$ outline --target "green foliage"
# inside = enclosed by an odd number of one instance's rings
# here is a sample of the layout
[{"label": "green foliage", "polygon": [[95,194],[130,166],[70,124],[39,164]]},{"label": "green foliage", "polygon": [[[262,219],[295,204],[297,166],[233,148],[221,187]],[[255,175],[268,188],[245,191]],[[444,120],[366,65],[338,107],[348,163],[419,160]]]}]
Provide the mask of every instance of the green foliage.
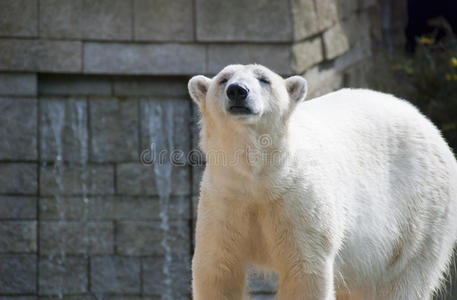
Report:
[{"label": "green foliage", "polygon": [[413,100],[418,107],[427,115],[428,115],[441,130],[453,149],[457,149],[457,40],[455,36],[451,36],[437,43],[424,44],[424,38],[419,39],[419,44],[416,52],[412,60],[412,66],[413,72],[410,76],[416,91]]},{"label": "green foliage", "polygon": [[[449,30],[446,37],[437,42],[434,34],[430,37],[422,37],[418,39],[418,45],[415,54],[411,56],[404,56],[388,60],[391,62],[389,71],[379,65],[378,69],[385,69],[377,73],[372,76],[382,76],[382,79],[376,79],[372,80],[372,87],[379,90],[392,93],[396,95],[407,99],[413,103],[439,127],[448,142],[455,152],[457,151],[457,37]],[[378,57],[378,61],[384,58]]]}]

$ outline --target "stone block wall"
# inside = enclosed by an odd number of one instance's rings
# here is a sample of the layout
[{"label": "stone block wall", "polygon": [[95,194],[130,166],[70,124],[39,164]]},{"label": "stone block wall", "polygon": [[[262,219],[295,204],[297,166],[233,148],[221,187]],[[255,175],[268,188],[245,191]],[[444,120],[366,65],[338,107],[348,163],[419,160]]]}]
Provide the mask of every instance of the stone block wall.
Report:
[{"label": "stone block wall", "polygon": [[[73,299],[158,299],[170,290],[173,299],[189,298],[190,292],[190,275],[192,208],[192,195],[196,194],[189,164],[174,167],[170,175],[171,193],[165,209],[159,200],[159,188],[153,166],[140,162],[140,154],[151,143],[150,120],[162,117],[154,108],[164,102],[174,111],[172,137],[176,148],[189,152],[192,142],[191,125],[192,113],[185,89],[174,89],[175,85],[186,86],[185,78],[161,78],[158,83],[155,77],[128,78],[109,76],[52,75],[3,73],[4,83],[8,85],[1,91],[0,104],[3,113],[0,119],[0,134],[4,141],[0,147],[0,279],[0,298],[17,299],[52,299],[56,298]],[[162,272],[167,254],[162,243],[166,233],[170,252],[169,276]],[[29,90],[13,87],[16,80],[22,81]],[[171,94],[164,89],[154,92],[156,84],[171,89]],[[167,230],[163,231],[163,213],[167,215]]]},{"label": "stone block wall", "polygon": [[[92,2],[81,0],[4,0],[0,4],[0,70],[10,72],[98,74],[141,75],[173,75],[214,74],[229,63],[261,63],[284,75],[303,74],[311,68],[320,75],[333,64],[340,74],[348,67],[369,56],[370,42],[369,34],[370,28],[369,11],[375,4],[376,0],[352,0],[342,1],[330,0],[252,1],[182,0],[176,1],[154,0],[99,0]],[[319,86],[318,80],[313,86]],[[336,74],[333,81],[338,81]]]},{"label": "stone block wall", "polygon": [[[156,140],[173,137],[168,143],[186,152],[198,145],[195,122],[196,114],[187,94],[186,85],[190,76],[196,74],[213,75],[229,63],[260,63],[285,76],[300,74],[308,79],[311,97],[345,86],[364,86],[364,71],[371,52],[370,13],[376,2],[371,0],[293,0],[289,1],[147,0],[2,0],[0,4],[0,163],[0,299],[184,299],[190,297],[190,262],[193,246],[193,226],[195,222],[199,180],[204,166],[192,167],[187,163],[174,167],[163,182],[165,170],[155,170],[153,165],[140,163],[141,154]],[[252,276],[249,286],[254,299],[273,299],[276,282]],[[168,201],[162,201],[168,182],[171,190]]]}]

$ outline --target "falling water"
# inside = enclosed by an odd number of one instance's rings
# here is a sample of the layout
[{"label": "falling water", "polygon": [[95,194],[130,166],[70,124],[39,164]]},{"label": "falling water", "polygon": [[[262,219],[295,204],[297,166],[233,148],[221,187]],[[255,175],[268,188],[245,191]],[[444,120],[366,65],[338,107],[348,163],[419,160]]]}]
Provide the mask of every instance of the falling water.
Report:
[{"label": "falling water", "polygon": [[[86,167],[88,159],[88,137],[86,111],[86,103],[83,101],[77,101],[73,99],[64,99],[66,100],[43,101],[43,109],[48,113],[43,115],[42,121],[48,123],[49,127],[45,126],[52,134],[55,145],[56,153],[53,174],[57,187],[54,195],[56,202],[56,209],[59,215],[59,220],[63,220],[68,216],[65,216],[65,208],[62,204],[62,197],[65,191],[65,186],[63,180],[64,172],[66,168],[64,162],[64,136],[69,133],[66,130],[66,120],[70,123],[71,129],[71,133],[74,139],[78,144],[79,162],[71,157],[65,157],[65,160],[69,160],[71,163],[70,167],[77,168],[81,171],[81,191],[84,208],[82,218],[85,219],[87,215],[87,205],[88,201],[86,184],[87,180]],[[58,257],[50,254],[49,259],[61,264],[65,261],[66,254],[63,248],[62,248]],[[57,297],[62,300],[63,296],[60,291]],[[46,141],[41,149],[46,150]],[[79,165],[74,165],[75,161]],[[44,168],[47,163],[43,163]]]},{"label": "falling water", "polygon": [[[56,202],[56,207],[57,211],[60,215],[60,219],[62,219],[64,213],[60,206],[61,202],[61,197],[64,190],[62,175],[65,167],[63,161],[63,145],[62,140],[65,122],[65,108],[64,103],[57,101],[45,101],[49,125],[53,135],[55,144],[56,154],[53,171],[53,174],[57,185],[57,189],[54,194]],[[61,249],[59,258],[52,255],[48,256],[50,260],[55,260],[58,264],[62,264],[65,256],[64,250]],[[64,298],[62,294],[59,290],[58,297],[60,299]]]},{"label": "falling water", "polygon": [[[88,144],[87,111],[87,103],[84,101],[80,101],[72,99],[69,99],[68,105],[70,109],[69,114],[71,129],[76,145],[77,152],[76,153],[77,157],[70,160],[70,165],[71,167],[80,171],[80,179],[81,184],[80,189],[81,197],[79,198],[81,202],[79,204],[82,208],[81,222],[87,220],[88,212],[88,203],[89,205],[87,184],[88,178],[87,161],[88,163]],[[87,241],[89,235],[87,226],[83,226],[83,238]],[[87,260],[88,254],[88,249],[84,247],[83,252],[84,256]]]},{"label": "falling water", "polygon": [[55,101],[46,102],[49,121],[51,129],[53,133],[55,143],[56,151],[56,155],[53,172],[57,185],[58,192],[56,192],[54,196],[56,197],[57,203],[59,203],[60,197],[63,191],[63,187],[62,176],[64,169],[63,158],[62,135],[64,127],[65,113],[65,107],[62,103]]},{"label": "falling water", "polygon": [[155,154],[154,167],[155,181],[159,197],[160,215],[160,227],[162,231],[162,239],[161,244],[165,252],[164,262],[162,268],[162,273],[166,287],[165,292],[162,296],[162,299],[173,299],[172,292],[170,268],[172,263],[172,258],[169,233],[170,229],[169,218],[169,202],[172,189],[171,183],[172,163],[170,160],[170,154],[174,147],[173,142],[173,131],[174,127],[173,118],[173,105],[169,102],[147,102],[145,111],[149,119],[148,126],[149,134],[151,143],[151,147]]},{"label": "falling water", "polygon": [[[83,202],[86,204],[88,203],[87,190],[87,172],[86,167],[88,159],[88,135],[87,126],[86,109],[85,102],[70,100],[73,107],[74,106],[75,110],[72,110],[73,116],[73,120],[71,125],[74,133],[79,144],[79,150],[80,160],[79,160],[81,171],[82,192]],[[85,210],[84,217],[88,216],[87,215],[87,204],[85,206]]]}]

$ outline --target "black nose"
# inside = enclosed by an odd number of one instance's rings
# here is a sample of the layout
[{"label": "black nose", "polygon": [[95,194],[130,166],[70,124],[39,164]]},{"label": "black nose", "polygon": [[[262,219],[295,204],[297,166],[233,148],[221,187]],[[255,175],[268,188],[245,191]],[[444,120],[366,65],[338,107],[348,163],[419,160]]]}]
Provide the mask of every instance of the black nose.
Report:
[{"label": "black nose", "polygon": [[247,96],[249,91],[248,88],[242,85],[235,83],[230,85],[229,85],[226,92],[229,99],[233,101],[238,101],[245,100]]}]

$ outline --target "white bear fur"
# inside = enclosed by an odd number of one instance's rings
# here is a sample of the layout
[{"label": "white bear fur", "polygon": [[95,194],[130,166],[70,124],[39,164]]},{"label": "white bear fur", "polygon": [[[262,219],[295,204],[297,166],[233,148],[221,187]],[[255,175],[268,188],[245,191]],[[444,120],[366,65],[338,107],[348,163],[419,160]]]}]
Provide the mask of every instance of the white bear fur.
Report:
[{"label": "white bear fur", "polygon": [[[457,164],[453,154],[435,126],[412,105],[391,95],[363,89],[343,89],[305,102],[306,81],[297,76],[286,79],[259,65],[229,65],[212,79],[199,75],[189,81],[189,92],[201,111],[201,147],[209,158],[202,180],[196,231],[196,246],[193,261],[193,299],[198,300],[245,299],[246,266],[251,263],[265,271],[276,271],[279,275],[278,299],[352,299],[431,299],[433,292],[439,288],[450,261],[457,236]],[[234,116],[226,111],[226,87],[233,82],[245,84],[262,112],[256,116]],[[276,161],[268,158],[252,163],[243,148],[268,154],[281,153]],[[225,155],[224,164],[210,155],[215,153]],[[259,73],[271,82],[267,84],[258,81]]]}]

